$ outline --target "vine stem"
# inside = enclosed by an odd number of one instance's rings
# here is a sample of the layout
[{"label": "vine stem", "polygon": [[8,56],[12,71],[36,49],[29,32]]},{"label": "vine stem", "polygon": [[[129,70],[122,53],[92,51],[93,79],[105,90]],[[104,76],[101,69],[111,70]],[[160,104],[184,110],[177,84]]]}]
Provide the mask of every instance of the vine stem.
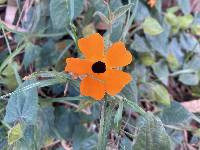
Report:
[{"label": "vine stem", "polygon": [[114,114],[114,110],[113,112],[115,106],[113,105],[115,104],[110,101],[108,101],[108,95],[107,97],[106,95],[105,100],[103,103],[101,113],[100,126],[98,138],[97,150],[106,150],[106,146],[108,141],[108,136],[111,129],[112,119]]}]

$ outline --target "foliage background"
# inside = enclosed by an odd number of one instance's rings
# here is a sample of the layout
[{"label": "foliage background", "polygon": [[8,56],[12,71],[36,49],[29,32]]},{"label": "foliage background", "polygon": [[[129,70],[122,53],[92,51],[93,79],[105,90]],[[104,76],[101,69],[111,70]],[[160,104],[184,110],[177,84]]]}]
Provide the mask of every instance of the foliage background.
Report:
[{"label": "foliage background", "polygon": [[[200,149],[200,120],[199,116],[200,108],[200,81],[200,0],[158,0],[154,8],[149,7],[146,0],[111,0],[107,1],[113,14],[111,19],[112,33],[109,27],[107,18],[109,13],[106,1],[100,0],[15,0],[0,0],[0,25],[1,29],[0,40],[0,89],[1,93],[0,108],[0,149],[32,150],[47,149],[63,150],[64,149],[85,150],[95,149],[98,141],[99,123],[102,102],[96,102],[90,98],[79,96],[79,80],[72,80],[69,74],[63,73],[66,57],[77,57],[81,55],[76,45],[77,39],[99,31],[108,41],[109,33],[111,42],[123,40],[135,58],[134,62],[124,69],[132,74],[134,79],[119,95],[128,99],[127,103],[116,98],[116,112],[112,124],[107,149],[113,149],[156,150],[161,149],[166,150],[173,149],[182,150],[191,149]],[[148,112],[144,116],[139,113],[141,108]]]}]

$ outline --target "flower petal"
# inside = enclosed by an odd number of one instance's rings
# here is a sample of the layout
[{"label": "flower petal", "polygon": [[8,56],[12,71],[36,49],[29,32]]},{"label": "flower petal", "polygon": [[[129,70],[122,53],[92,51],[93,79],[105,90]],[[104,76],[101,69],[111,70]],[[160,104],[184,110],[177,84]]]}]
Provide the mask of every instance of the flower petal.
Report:
[{"label": "flower petal", "polygon": [[93,34],[87,37],[79,39],[78,41],[78,45],[81,51],[87,59],[94,60],[94,61],[101,60],[103,58],[104,52],[104,42],[103,38],[100,34],[96,33],[94,34]]},{"label": "flower petal", "polygon": [[124,43],[121,42],[117,42],[115,43],[109,48],[107,53],[106,56],[106,64],[107,66],[112,68],[115,67],[120,67],[125,66],[131,63],[132,59],[132,56],[130,52],[126,50]]},{"label": "flower petal", "polygon": [[106,74],[105,79],[105,84],[106,92],[111,95],[113,96],[117,94],[122,90],[125,85],[129,83],[132,79],[131,75],[122,71],[118,70],[109,70],[104,74]]},{"label": "flower petal", "polygon": [[77,58],[67,58],[66,60],[67,66],[65,67],[65,71],[67,72],[71,72],[77,74],[77,75],[81,75],[86,74],[91,72],[91,67],[93,63],[94,62],[91,62],[87,60],[84,59],[84,60]]},{"label": "flower petal", "polygon": [[104,84],[99,81],[94,79],[94,78],[87,76],[89,77],[86,77],[81,81],[80,86],[80,93],[85,96],[89,96],[97,100],[101,100],[104,96],[105,92],[105,88]]}]

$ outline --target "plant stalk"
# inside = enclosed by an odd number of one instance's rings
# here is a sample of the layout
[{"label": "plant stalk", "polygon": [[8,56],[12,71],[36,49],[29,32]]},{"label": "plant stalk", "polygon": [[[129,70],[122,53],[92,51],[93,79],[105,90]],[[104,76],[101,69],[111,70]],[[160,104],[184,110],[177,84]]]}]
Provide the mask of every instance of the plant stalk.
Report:
[{"label": "plant stalk", "polygon": [[103,101],[103,103],[101,112],[100,127],[99,131],[98,140],[97,150],[106,150],[106,148],[108,140],[108,136],[111,129],[112,120],[113,116],[114,112],[113,114],[114,108],[114,102],[113,104],[110,100],[109,102],[106,96],[104,103]]}]

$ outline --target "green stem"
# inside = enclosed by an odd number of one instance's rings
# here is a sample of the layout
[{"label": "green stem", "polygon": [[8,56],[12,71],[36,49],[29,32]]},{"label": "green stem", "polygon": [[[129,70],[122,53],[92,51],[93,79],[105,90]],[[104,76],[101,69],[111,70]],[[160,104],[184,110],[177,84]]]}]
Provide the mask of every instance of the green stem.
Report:
[{"label": "green stem", "polygon": [[108,142],[108,136],[111,129],[112,120],[113,116],[114,112],[113,114],[114,110],[113,112],[115,106],[113,105],[115,104],[110,101],[109,102],[106,96],[104,103],[103,101],[103,103],[101,112],[100,127],[99,131],[98,140],[97,150],[106,150],[107,140]]}]

